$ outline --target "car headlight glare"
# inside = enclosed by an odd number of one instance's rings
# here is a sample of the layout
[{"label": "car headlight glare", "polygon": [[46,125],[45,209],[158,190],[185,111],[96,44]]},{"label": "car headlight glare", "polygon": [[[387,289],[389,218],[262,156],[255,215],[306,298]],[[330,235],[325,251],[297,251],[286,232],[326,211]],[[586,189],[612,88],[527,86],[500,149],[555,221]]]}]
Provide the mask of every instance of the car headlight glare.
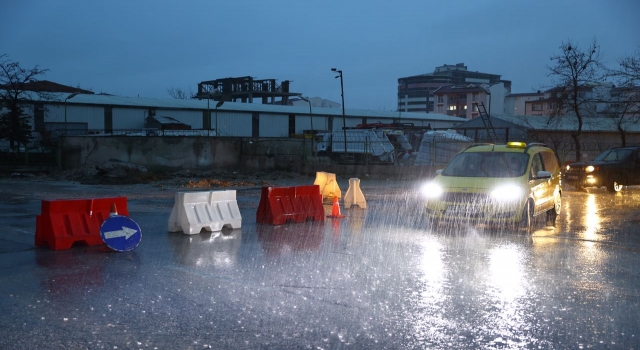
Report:
[{"label": "car headlight glare", "polygon": [[589,173],[594,171],[595,170],[594,166],[588,166],[585,168],[585,172]]},{"label": "car headlight glare", "polygon": [[421,190],[422,194],[427,198],[437,198],[441,196],[443,192],[443,190],[441,186],[434,182],[430,182],[426,184],[421,188]]},{"label": "car headlight glare", "polygon": [[513,201],[522,198],[523,194],[523,189],[519,186],[511,184],[502,185],[494,189],[491,193],[491,197],[499,201]]}]

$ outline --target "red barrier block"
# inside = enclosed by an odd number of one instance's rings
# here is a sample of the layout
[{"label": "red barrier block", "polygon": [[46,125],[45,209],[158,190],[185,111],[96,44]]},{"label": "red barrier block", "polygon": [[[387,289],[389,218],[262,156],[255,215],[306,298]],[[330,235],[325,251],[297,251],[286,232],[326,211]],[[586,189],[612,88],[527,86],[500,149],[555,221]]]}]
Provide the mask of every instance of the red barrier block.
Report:
[{"label": "red barrier block", "polygon": [[[261,223],[279,225],[289,221],[302,222],[308,219],[319,220],[324,220],[324,209],[322,205],[322,197],[319,191],[319,185],[314,185],[310,186],[286,187],[263,187],[261,197],[256,216],[256,222]],[[322,209],[322,215],[318,210]]]},{"label": "red barrier block", "polygon": [[312,185],[310,186],[299,186],[295,187],[296,191],[295,194],[297,198],[299,198],[302,208],[303,217],[302,221],[309,219],[316,221],[323,221],[325,216],[324,207],[322,201],[322,195],[319,190],[319,185]]},{"label": "red barrier block", "polygon": [[63,200],[43,200],[41,206],[41,214],[37,215],[36,223],[35,246],[48,246],[54,250],[60,250],[69,249],[76,241],[91,246],[104,244],[100,235],[100,227],[104,220],[110,216],[111,208],[115,204],[118,214],[128,216],[127,197],[114,197],[110,198]]}]

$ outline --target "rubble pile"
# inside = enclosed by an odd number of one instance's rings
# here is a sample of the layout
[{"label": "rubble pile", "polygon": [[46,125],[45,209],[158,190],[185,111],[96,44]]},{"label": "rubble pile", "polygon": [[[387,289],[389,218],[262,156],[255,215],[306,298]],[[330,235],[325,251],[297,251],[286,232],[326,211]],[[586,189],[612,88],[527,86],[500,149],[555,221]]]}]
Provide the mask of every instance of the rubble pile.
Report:
[{"label": "rubble pile", "polygon": [[302,175],[283,171],[262,171],[227,169],[201,170],[159,171],[152,171],[141,165],[114,160],[110,160],[98,166],[90,166],[57,172],[47,175],[40,175],[51,179],[77,182],[81,184],[98,185],[157,184],[164,188],[189,188],[197,189],[238,187],[273,186],[278,182],[295,180]]}]

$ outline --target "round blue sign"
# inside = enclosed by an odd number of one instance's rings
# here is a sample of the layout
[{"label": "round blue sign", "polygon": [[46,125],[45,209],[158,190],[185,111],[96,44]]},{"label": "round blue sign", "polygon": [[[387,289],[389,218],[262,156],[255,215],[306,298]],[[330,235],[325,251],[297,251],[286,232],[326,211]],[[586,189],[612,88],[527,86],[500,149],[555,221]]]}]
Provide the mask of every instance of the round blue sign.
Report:
[{"label": "round blue sign", "polygon": [[126,216],[115,215],[106,219],[102,224],[100,228],[100,234],[105,244],[110,248],[116,251],[123,252],[135,249],[141,241],[142,235],[139,225],[132,219]]}]

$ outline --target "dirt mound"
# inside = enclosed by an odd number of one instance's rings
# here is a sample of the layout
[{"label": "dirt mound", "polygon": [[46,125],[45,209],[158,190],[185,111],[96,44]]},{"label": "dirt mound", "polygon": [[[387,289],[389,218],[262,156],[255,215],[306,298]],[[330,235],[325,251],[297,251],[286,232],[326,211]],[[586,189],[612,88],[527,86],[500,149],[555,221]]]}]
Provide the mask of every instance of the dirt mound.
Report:
[{"label": "dirt mound", "polygon": [[117,169],[117,171],[105,172],[93,167],[87,167],[59,172],[46,176],[53,179],[78,182],[82,184],[95,185],[116,185],[149,184],[156,183],[166,188],[170,187],[179,188],[215,188],[271,186],[298,180],[303,175],[281,171],[261,171],[221,169],[202,171],[183,170],[176,172],[142,171],[135,169]]}]

